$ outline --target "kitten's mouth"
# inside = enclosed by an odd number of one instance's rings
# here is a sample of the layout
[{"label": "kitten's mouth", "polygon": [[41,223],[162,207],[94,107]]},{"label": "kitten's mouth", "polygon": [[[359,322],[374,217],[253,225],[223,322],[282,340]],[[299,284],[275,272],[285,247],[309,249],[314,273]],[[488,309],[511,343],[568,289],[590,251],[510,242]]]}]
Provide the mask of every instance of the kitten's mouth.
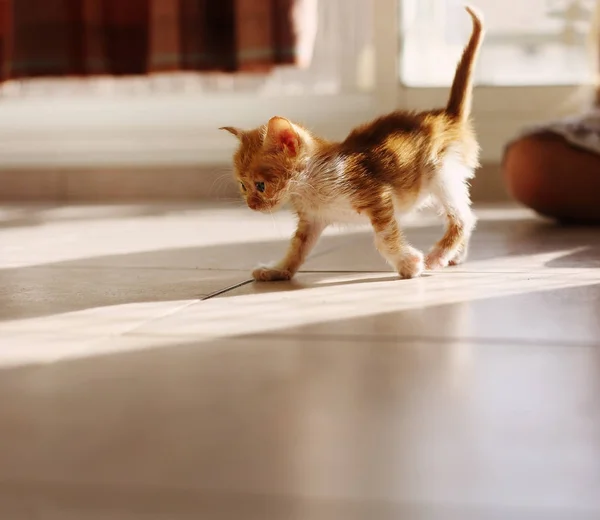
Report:
[{"label": "kitten's mouth", "polygon": [[278,204],[276,202],[262,201],[258,202],[248,201],[248,207],[253,210],[260,212],[265,213],[269,212],[277,208]]},{"label": "kitten's mouth", "polygon": [[268,204],[270,205],[265,205],[260,208],[259,208],[256,210],[262,213],[269,213],[277,209],[277,205],[273,204]]}]

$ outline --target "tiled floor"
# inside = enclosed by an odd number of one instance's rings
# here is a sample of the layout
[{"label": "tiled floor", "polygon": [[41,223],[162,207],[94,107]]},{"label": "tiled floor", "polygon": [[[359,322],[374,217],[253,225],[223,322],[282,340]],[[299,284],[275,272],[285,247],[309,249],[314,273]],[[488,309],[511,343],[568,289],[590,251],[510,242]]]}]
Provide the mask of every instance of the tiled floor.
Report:
[{"label": "tiled floor", "polygon": [[[374,251],[368,229],[342,229],[329,232],[296,282],[271,284],[246,283],[255,263],[277,258],[294,226],[290,215],[260,216],[238,207],[121,207],[9,208],[0,209],[0,519],[127,520],[233,519],[572,520],[600,518],[600,230],[577,228],[557,228],[520,209],[482,208],[470,263],[410,281],[397,280]],[[408,234],[416,245],[425,249],[441,232],[436,220],[426,215],[407,221]]]}]

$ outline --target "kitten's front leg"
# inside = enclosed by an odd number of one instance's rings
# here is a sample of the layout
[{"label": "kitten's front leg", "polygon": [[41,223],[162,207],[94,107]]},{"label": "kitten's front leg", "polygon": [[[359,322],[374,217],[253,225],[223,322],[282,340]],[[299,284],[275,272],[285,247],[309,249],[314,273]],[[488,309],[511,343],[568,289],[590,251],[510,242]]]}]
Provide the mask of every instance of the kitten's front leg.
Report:
[{"label": "kitten's front leg", "polygon": [[281,261],[269,266],[260,266],[253,271],[253,276],[256,281],[272,281],[289,280],[293,277],[315,245],[321,235],[327,224],[319,220],[313,219],[306,217],[300,216],[297,228],[289,246],[286,255]]},{"label": "kitten's front leg", "polygon": [[390,201],[385,202],[381,201],[377,206],[366,208],[365,211],[369,216],[372,225],[375,232],[375,245],[382,256],[386,259],[389,264],[393,266],[402,278],[412,278],[420,276],[424,268],[423,254],[419,251],[408,244],[403,235],[398,225],[395,215],[393,203]]}]

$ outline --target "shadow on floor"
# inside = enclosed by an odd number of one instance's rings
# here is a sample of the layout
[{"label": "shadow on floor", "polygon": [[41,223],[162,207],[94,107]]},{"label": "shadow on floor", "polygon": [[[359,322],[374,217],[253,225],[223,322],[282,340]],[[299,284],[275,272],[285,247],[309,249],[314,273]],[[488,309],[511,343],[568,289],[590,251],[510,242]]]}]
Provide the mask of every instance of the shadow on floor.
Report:
[{"label": "shadow on floor", "polygon": [[[242,244],[233,243],[222,245],[151,251],[121,255],[111,255],[19,268],[0,269],[0,321],[30,318],[95,308],[133,303],[188,300],[199,299],[208,294],[199,290],[202,280],[214,279],[220,290],[248,279],[252,268],[258,263],[274,260],[268,256],[284,254],[288,239]],[[470,261],[479,261],[494,258],[576,250],[551,261],[549,265],[553,267],[589,267],[600,266],[600,252],[596,241],[592,244],[590,239],[600,234],[584,228],[561,228],[543,221],[525,219],[512,221],[482,221],[473,238]],[[323,237],[307,269],[320,270],[318,257],[335,250],[345,262],[337,269],[327,262],[327,271],[372,271],[389,272],[389,268],[373,248],[370,230],[361,230],[349,234]],[[440,225],[408,230],[408,236],[416,246],[426,250],[442,235]],[[361,252],[362,261],[352,260],[357,247]],[[370,282],[366,273],[361,283]],[[243,262],[238,258],[243,247]],[[396,278],[390,273],[389,281]]]}]

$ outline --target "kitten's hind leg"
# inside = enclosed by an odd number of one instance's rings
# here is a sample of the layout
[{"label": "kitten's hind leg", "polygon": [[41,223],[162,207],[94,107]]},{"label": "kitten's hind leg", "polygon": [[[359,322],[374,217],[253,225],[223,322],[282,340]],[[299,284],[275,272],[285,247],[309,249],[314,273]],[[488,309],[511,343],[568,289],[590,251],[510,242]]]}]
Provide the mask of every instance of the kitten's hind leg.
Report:
[{"label": "kitten's hind leg", "polygon": [[442,170],[432,184],[432,192],[443,210],[444,215],[447,221],[445,233],[441,240],[434,246],[426,258],[426,268],[431,269],[436,269],[452,265],[458,265],[466,260],[471,235],[476,224],[476,218],[471,209],[470,205],[469,186],[465,179],[470,177],[468,168],[464,166],[454,165],[463,169],[467,172],[463,175],[459,172],[446,169]]},{"label": "kitten's hind leg", "polygon": [[396,219],[394,206],[391,200],[380,199],[376,205],[367,207],[362,210],[368,215],[375,233],[375,244],[377,249],[386,260],[398,273],[403,278],[413,278],[419,276],[424,269],[423,254],[408,244],[399,227]]},{"label": "kitten's hind leg", "polygon": [[455,266],[460,265],[465,262],[468,256],[469,242],[467,239],[467,241],[463,241],[459,247],[458,251],[453,258],[451,258],[448,264],[450,266]]}]

